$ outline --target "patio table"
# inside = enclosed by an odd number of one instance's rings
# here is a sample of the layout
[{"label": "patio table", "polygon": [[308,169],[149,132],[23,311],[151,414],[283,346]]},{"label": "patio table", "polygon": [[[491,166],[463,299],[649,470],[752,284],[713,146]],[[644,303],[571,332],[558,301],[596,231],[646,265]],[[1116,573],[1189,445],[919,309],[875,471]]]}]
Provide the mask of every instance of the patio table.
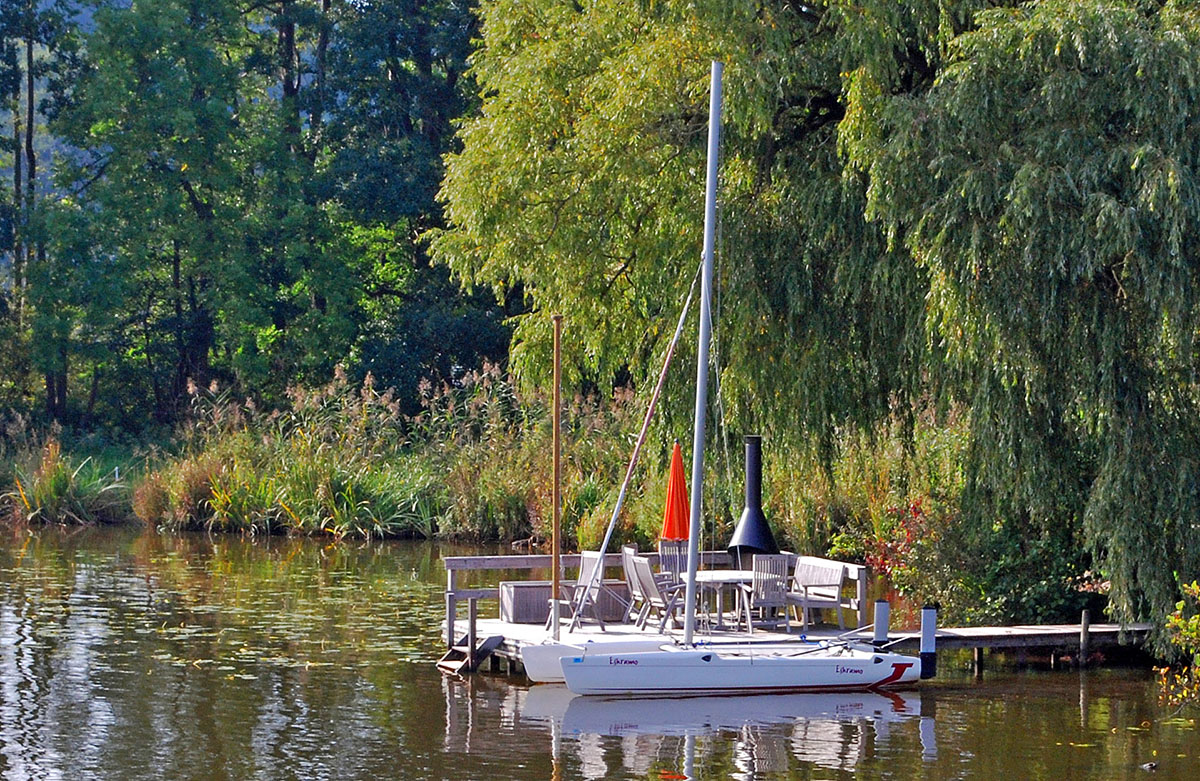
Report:
[{"label": "patio table", "polygon": [[713,570],[704,570],[696,572],[696,582],[702,593],[706,589],[714,590],[716,597],[717,620],[716,627],[723,628],[723,593],[726,587],[739,585],[753,582],[754,570],[734,570],[717,569]]}]

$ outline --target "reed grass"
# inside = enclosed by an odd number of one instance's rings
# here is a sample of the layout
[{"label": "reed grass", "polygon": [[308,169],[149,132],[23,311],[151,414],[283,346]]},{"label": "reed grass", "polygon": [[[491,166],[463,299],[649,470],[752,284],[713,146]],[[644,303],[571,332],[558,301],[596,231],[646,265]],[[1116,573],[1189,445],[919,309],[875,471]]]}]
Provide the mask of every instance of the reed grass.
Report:
[{"label": "reed grass", "polygon": [[[370,380],[355,388],[341,372],[323,389],[290,391],[288,409],[266,413],[215,388],[192,388],[193,414],[180,455],[147,474],[134,493],[133,506],[138,516],[155,527],[273,533],[284,531],[345,537],[439,536],[485,540],[509,540],[548,536],[550,497],[550,429],[546,402],[537,394],[522,396],[497,366],[487,366],[453,384],[422,384],[422,413],[403,417],[390,391],[379,392]],[[599,487],[612,460],[610,451],[627,429],[623,405],[576,399],[568,415],[581,441],[566,463],[565,495],[573,519],[587,514],[606,497]]]},{"label": "reed grass", "polygon": [[128,485],[121,477],[119,469],[106,469],[90,456],[77,460],[63,453],[61,442],[53,432],[36,448],[26,441],[14,448],[10,442],[4,455],[5,473],[1,478],[9,488],[0,497],[0,502],[12,520],[24,523],[45,523],[79,525],[114,524],[130,517]]}]

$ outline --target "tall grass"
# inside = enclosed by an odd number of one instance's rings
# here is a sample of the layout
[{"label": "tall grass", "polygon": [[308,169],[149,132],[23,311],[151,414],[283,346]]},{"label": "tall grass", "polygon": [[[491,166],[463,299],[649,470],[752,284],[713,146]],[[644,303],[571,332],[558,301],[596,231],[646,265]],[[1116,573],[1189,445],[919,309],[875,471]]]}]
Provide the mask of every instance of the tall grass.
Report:
[{"label": "tall grass", "polygon": [[239,402],[214,387],[207,390],[191,387],[192,420],[181,432],[181,453],[148,474],[135,491],[133,503],[136,514],[146,522],[164,528],[241,531],[255,533],[291,531],[374,537],[432,533],[431,523],[438,513],[437,487],[420,464],[402,453],[403,421],[390,391],[380,394],[369,380],[360,388],[352,388],[340,371],[331,384],[315,390],[292,389],[287,409],[268,413],[258,410],[252,402]]},{"label": "tall grass", "polygon": [[7,423],[0,441],[0,482],[6,489],[0,496],[0,506],[10,519],[18,522],[87,525],[117,523],[131,516],[128,487],[118,468],[107,468],[91,457],[76,459],[64,453],[57,429],[41,435],[31,429],[23,418],[15,418]]},{"label": "tall grass", "polygon": [[[136,514],[148,523],[164,528],[276,532],[324,533],[339,537],[433,536],[508,540],[547,536],[550,502],[550,428],[546,402],[536,394],[523,397],[498,367],[487,366],[454,384],[422,384],[422,413],[403,417],[390,391],[379,393],[370,379],[354,388],[340,371],[323,389],[290,391],[288,409],[266,413],[215,389],[192,388],[193,421],[183,434],[181,454],[146,476],[133,495]],[[605,497],[598,475],[610,470],[613,447],[619,445],[626,427],[625,402],[603,403],[577,398],[567,416],[580,439],[566,463],[565,484],[569,531]]]}]

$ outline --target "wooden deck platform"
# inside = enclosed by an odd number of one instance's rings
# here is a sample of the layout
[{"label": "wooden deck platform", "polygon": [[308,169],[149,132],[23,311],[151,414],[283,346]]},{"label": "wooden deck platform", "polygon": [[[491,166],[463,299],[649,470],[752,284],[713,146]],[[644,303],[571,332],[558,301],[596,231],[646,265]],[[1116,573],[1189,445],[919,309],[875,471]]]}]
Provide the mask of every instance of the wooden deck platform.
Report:
[{"label": "wooden deck platform", "polygon": [[[459,641],[465,636],[467,642],[457,647],[481,648],[479,640],[494,648],[486,663],[491,670],[521,671],[521,647],[546,641],[549,633],[541,623],[517,623],[514,617],[523,603],[542,605],[546,594],[517,594],[516,586],[536,587],[527,580],[544,576],[552,560],[546,555],[446,557],[442,559],[447,571],[446,612],[442,637]],[[1050,653],[1052,661],[1059,655],[1070,655],[1077,662],[1086,663],[1091,653],[1105,647],[1140,644],[1151,630],[1150,624],[1091,624],[1085,610],[1079,624],[937,628],[936,645],[941,650],[972,649],[977,674],[982,670],[986,650]],[[862,565],[844,564],[854,595],[846,622],[865,628],[858,633],[846,633],[834,627],[810,626],[807,639],[831,639],[840,635],[871,641],[872,604],[867,600],[869,572]],[[799,638],[799,627],[792,623],[793,633],[757,629],[752,635],[717,626],[706,627],[696,636],[697,642],[776,642]],[[633,625],[609,622],[603,632],[594,624],[587,624],[570,633],[563,629],[559,639],[570,644],[627,636],[654,637],[656,633],[636,629]],[[458,575],[471,576],[486,570],[497,570],[521,580],[478,587],[463,587]],[[894,631],[888,636],[891,646],[899,650],[916,650],[920,643],[920,632]],[[502,616],[511,620],[477,617],[477,602],[498,600]],[[705,567],[729,566],[729,558],[726,551],[702,551],[701,564]],[[604,556],[605,567],[618,568],[622,561],[617,553]],[[680,640],[683,632],[677,630],[658,635],[665,643]],[[563,555],[562,567],[579,567],[579,555]],[[457,607],[465,602],[468,606],[465,628]]]},{"label": "wooden deck platform", "polygon": [[[1081,637],[1082,624],[1060,624],[1056,625],[1026,625],[983,627],[938,628],[936,635],[938,649],[1021,649],[1078,650]],[[1151,624],[1090,624],[1088,630],[1090,648],[1140,643],[1150,631]],[[902,649],[916,648],[920,640],[919,632],[899,632],[892,635],[893,640],[899,641],[895,647]]]},{"label": "wooden deck platform", "polygon": [[[974,650],[977,672],[982,671],[984,651],[1029,651],[1078,654],[1081,650],[1081,624],[1025,625],[1001,627],[961,627],[939,628],[936,634],[938,650]],[[496,636],[504,638],[493,654],[490,669],[516,673],[522,672],[520,650],[525,645],[542,643],[549,633],[542,625],[512,623],[495,619],[478,619],[476,633],[481,638]],[[1090,651],[1121,645],[1139,645],[1152,628],[1149,624],[1089,624],[1083,647]],[[660,635],[625,624],[608,624],[603,633],[594,624],[582,627],[574,632],[561,631],[561,642],[580,644],[624,637],[661,637],[664,643],[678,641],[682,636],[681,630],[672,630]],[[796,641],[800,636],[798,626],[792,632],[758,629],[752,635],[743,631],[721,630],[708,631],[695,637],[700,642],[771,642]],[[822,626],[811,629],[805,636],[808,640],[831,639],[840,636],[849,636],[869,641],[872,632],[845,633],[836,627]],[[889,637],[898,650],[917,650],[920,638],[919,632],[893,632]]]}]

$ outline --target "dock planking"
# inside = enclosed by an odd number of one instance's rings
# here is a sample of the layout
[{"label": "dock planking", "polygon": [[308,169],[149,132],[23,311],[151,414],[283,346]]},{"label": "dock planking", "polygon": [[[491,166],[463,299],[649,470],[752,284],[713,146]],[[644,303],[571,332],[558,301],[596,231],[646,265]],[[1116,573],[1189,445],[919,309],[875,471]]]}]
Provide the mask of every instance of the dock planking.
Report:
[{"label": "dock planking", "polygon": [[[1021,649],[1042,649],[1079,648],[1082,624],[997,626],[939,628],[936,634],[938,649],[973,649],[982,648],[988,650]],[[1133,644],[1142,642],[1151,630],[1151,624],[1088,624],[1091,647]],[[898,632],[891,635],[891,640],[899,648],[917,647],[920,637],[919,632]]]}]

